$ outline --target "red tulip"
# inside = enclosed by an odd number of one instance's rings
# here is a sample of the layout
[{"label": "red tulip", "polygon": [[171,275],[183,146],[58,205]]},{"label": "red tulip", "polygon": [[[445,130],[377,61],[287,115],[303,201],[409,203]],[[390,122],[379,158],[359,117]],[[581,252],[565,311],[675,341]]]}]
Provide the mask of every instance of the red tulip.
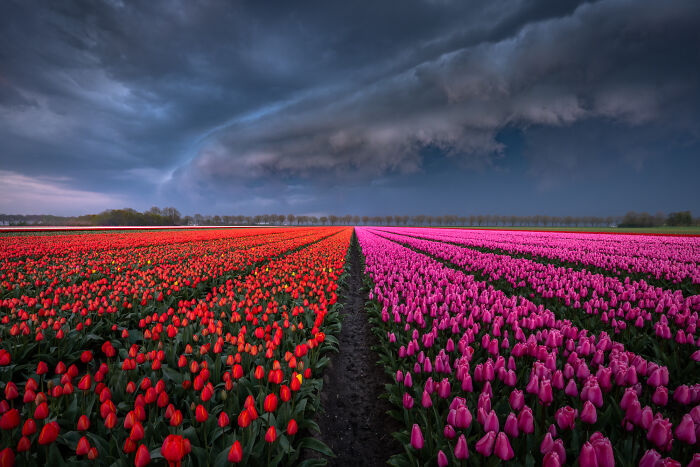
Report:
[{"label": "red tulip", "polygon": [[236,440],[231,447],[229,451],[228,457],[228,461],[232,463],[240,463],[243,457],[243,453],[242,448],[240,441]]},{"label": "red tulip", "polygon": [[277,408],[277,396],[273,393],[266,395],[266,397],[264,403],[264,409],[265,411],[270,413],[274,412]]},{"label": "red tulip", "polygon": [[0,428],[4,430],[11,430],[17,427],[21,422],[19,411],[16,409],[11,409],[4,413],[0,419]]},{"label": "red tulip", "polygon": [[23,436],[27,437],[32,435],[36,432],[37,428],[36,424],[34,420],[30,418],[26,420],[23,426],[22,432]]},{"label": "red tulip", "polygon": [[195,417],[197,422],[200,423],[204,423],[208,418],[208,413],[206,409],[200,404],[196,407]]},{"label": "red tulip", "polygon": [[5,467],[12,467],[15,463],[15,455],[12,449],[8,447],[0,451],[0,466]]},{"label": "red tulip", "polygon": [[45,402],[40,403],[35,410],[34,414],[34,418],[38,420],[43,420],[48,417],[49,413],[49,411],[48,404]]},{"label": "red tulip", "polygon": [[267,431],[265,435],[265,441],[269,443],[272,443],[276,441],[277,437],[277,435],[276,430],[274,426],[270,426]]},{"label": "red tulip", "polygon": [[135,467],[144,467],[150,463],[151,459],[150,454],[146,446],[142,444],[138,449],[135,456]]},{"label": "red tulip", "polygon": [[76,450],[76,455],[81,456],[85,455],[88,453],[90,446],[88,439],[84,436],[79,440]]},{"label": "red tulip", "polygon": [[40,445],[46,445],[50,444],[54,442],[58,436],[60,430],[59,426],[57,422],[53,421],[44,425],[39,436],[38,441]]},{"label": "red tulip", "polygon": [[248,427],[251,423],[251,418],[249,413],[247,409],[245,409],[239,414],[238,419],[238,423],[239,427],[244,428]]},{"label": "red tulip", "polygon": [[170,467],[179,466],[182,460],[191,450],[191,448],[189,440],[179,435],[170,434],[165,439],[161,448],[161,453],[168,462]]},{"label": "red tulip", "polygon": [[296,434],[298,430],[298,426],[296,420],[292,419],[291,419],[288,424],[287,429],[287,434],[291,436],[295,435]]},{"label": "red tulip", "polygon": [[20,396],[17,387],[14,382],[11,381],[6,384],[5,389],[5,398],[8,400],[12,400]]},{"label": "red tulip", "polygon": [[144,435],[145,435],[143,426],[140,422],[136,422],[131,429],[129,437],[133,442],[137,442],[143,439]]},{"label": "red tulip", "polygon": [[183,418],[182,414],[180,410],[175,410],[175,411],[170,418],[170,425],[175,427],[179,426],[182,422]]},{"label": "red tulip", "polygon": [[[22,436],[17,446],[17,452],[25,452],[29,450],[31,446],[31,442],[29,438],[26,436]],[[1,462],[0,465],[2,465]]]}]

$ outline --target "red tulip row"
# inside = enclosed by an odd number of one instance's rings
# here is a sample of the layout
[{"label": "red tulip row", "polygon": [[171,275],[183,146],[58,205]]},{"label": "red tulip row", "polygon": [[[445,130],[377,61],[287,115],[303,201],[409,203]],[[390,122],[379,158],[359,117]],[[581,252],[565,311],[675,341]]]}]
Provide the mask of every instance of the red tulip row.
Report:
[{"label": "red tulip row", "polygon": [[[83,235],[53,236],[50,248],[42,250],[36,237],[2,238],[12,253],[4,257],[0,277],[0,388],[5,392],[0,404],[0,465],[51,463],[93,463],[143,466],[162,458],[171,465],[222,465],[234,462],[256,465],[295,462],[304,447],[328,453],[326,447],[313,439],[296,436],[316,427],[311,418],[318,404],[317,396],[326,350],[337,346],[338,316],[334,310],[338,278],[342,274],[352,229],[344,228],[148,232]],[[29,239],[36,252],[24,244]]]},{"label": "red tulip row", "polygon": [[397,408],[392,414],[405,423],[406,430],[396,435],[406,445],[406,453],[391,459],[395,465],[436,464],[495,464],[506,460],[516,465],[558,465],[577,462],[581,465],[656,465],[665,456],[668,466],[679,460],[685,465],[700,465],[696,444],[700,431],[700,389],[697,365],[682,380],[670,381],[668,368],[627,349],[626,345],[604,331],[594,333],[524,297],[507,294],[457,268],[448,266],[367,229],[358,229],[358,238],[364,252],[372,302],[367,312],[381,342],[381,359],[396,382],[388,388],[388,395]]}]

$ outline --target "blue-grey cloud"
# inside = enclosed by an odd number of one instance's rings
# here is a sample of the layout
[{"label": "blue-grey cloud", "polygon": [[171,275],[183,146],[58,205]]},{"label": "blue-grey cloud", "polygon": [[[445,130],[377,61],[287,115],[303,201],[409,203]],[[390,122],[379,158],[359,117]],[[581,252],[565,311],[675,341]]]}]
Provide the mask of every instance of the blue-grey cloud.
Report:
[{"label": "blue-grey cloud", "polygon": [[[623,161],[638,175],[672,150],[691,154],[698,145],[700,82],[699,32],[700,4],[691,0],[657,2],[649,0],[432,2],[415,0],[394,4],[368,1],[345,4],[318,1],[297,5],[286,2],[162,1],[136,3],[108,0],[97,2],[3,2],[0,8],[0,168],[15,180],[44,180],[63,190],[92,193],[142,209],[153,204],[176,204],[184,210],[247,212],[278,209],[305,212],[339,209],[363,211],[354,198],[339,194],[381,189],[376,180],[430,180],[437,175],[436,157],[463,175],[519,172],[541,190],[556,190],[558,179],[586,172],[591,166],[610,173]],[[501,136],[510,129],[519,131],[523,140],[522,163],[514,164],[515,145]],[[404,188],[404,201],[430,195],[427,186]],[[685,155],[668,171],[686,172],[695,160]],[[23,209],[42,211],[41,197],[27,195]],[[612,140],[607,157],[600,157],[598,133]],[[3,201],[0,210],[9,212],[18,201]],[[435,206],[444,206],[438,195],[432,195]],[[95,208],[77,203],[77,212]],[[673,210],[675,199],[664,200]]]}]

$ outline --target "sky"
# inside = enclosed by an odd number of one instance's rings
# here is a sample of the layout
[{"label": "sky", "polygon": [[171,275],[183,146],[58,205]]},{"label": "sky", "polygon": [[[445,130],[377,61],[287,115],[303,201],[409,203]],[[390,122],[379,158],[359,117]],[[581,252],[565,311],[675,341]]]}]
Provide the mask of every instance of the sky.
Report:
[{"label": "sky", "polygon": [[389,214],[620,215],[631,210],[654,213],[687,210],[700,215],[700,3],[696,0],[533,0],[271,1],[23,1],[0,1],[0,213],[76,215],[126,207],[145,210],[153,206],[175,206],[184,214],[252,215],[265,213],[383,215]]}]

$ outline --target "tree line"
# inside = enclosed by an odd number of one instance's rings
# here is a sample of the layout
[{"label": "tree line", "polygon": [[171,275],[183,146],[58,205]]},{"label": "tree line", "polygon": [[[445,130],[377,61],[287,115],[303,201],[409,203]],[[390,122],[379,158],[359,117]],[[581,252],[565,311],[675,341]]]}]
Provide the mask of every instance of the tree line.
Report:
[{"label": "tree line", "polygon": [[197,214],[184,216],[174,207],[153,207],[143,213],[129,208],[105,211],[101,213],[72,217],[66,217],[47,215],[12,215],[0,214],[0,225],[112,226],[167,226],[190,225],[210,226],[221,225],[231,226],[242,225],[382,225],[405,226],[459,226],[482,227],[490,226],[575,227],[630,227],[683,226],[700,225],[700,218],[693,218],[690,211],[673,212],[668,216],[660,212],[653,215],[646,213],[629,212],[623,216],[559,216],[537,215],[528,216],[479,214],[469,215],[389,215],[381,216],[337,215],[315,216],[287,214],[266,214],[250,216],[242,215],[209,215]]}]

